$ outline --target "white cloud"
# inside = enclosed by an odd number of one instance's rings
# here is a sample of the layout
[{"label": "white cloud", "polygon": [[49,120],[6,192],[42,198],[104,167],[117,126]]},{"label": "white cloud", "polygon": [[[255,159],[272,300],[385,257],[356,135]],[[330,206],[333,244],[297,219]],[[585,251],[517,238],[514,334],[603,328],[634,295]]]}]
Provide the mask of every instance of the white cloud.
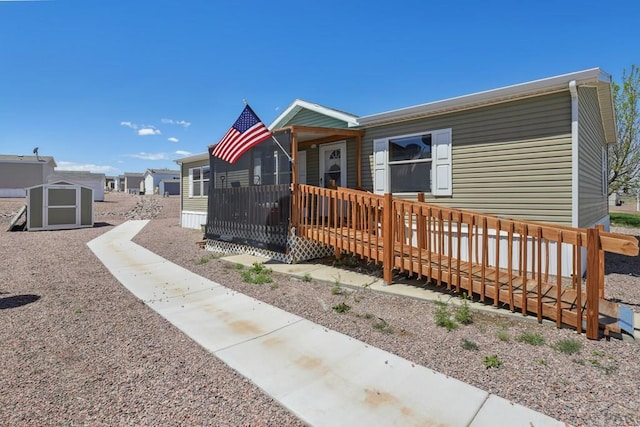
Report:
[{"label": "white cloud", "polygon": [[175,151],[175,154],[182,156],[189,156],[193,153],[186,151],[182,150],[179,150]]},{"label": "white cloud", "polygon": [[79,163],[64,161],[59,161],[58,160],[56,170],[77,171],[86,171],[94,173],[116,174],[119,173],[119,169],[115,167],[107,165],[97,165],[88,163],[88,164]]},{"label": "white cloud", "polygon": [[189,127],[192,123],[184,120],[176,120],[165,118],[164,118],[160,120],[162,123],[167,124],[178,125],[184,127],[185,129]]},{"label": "white cloud", "polygon": [[168,157],[166,153],[151,153],[141,152],[137,154],[133,154],[127,155],[130,157],[146,160],[168,160]]},{"label": "white cloud", "polygon": [[139,126],[129,121],[123,121],[119,123],[121,124],[120,125],[128,127],[132,129],[137,130]]},{"label": "white cloud", "polygon": [[179,142],[179,139],[174,137],[170,137],[169,136],[168,141],[175,143]]},{"label": "white cloud", "polygon": [[155,135],[159,135],[161,134],[160,130],[157,129],[151,126],[148,126],[137,130],[138,135],[143,136]]}]

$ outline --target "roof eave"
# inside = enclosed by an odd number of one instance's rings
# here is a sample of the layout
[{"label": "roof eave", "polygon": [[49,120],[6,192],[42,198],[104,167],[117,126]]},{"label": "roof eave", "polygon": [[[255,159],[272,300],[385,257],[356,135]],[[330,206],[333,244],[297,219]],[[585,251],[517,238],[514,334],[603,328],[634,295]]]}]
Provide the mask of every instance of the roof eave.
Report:
[{"label": "roof eave", "polygon": [[357,120],[360,127],[370,127],[442,114],[485,106],[564,90],[568,90],[568,83],[575,80],[577,85],[592,83],[610,83],[612,76],[598,68],[590,69],[562,75],[509,86],[428,103],[367,116],[362,116]]}]

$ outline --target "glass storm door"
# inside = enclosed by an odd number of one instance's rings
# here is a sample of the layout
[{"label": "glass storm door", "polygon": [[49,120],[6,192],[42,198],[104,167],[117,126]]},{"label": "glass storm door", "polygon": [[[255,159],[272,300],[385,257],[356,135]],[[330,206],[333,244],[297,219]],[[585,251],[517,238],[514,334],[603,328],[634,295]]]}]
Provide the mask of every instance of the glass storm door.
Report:
[{"label": "glass storm door", "polygon": [[346,187],[346,143],[344,142],[334,144],[320,145],[320,166],[319,164],[320,175],[319,180],[320,186],[326,188],[330,186],[332,181],[334,181],[336,186]]}]

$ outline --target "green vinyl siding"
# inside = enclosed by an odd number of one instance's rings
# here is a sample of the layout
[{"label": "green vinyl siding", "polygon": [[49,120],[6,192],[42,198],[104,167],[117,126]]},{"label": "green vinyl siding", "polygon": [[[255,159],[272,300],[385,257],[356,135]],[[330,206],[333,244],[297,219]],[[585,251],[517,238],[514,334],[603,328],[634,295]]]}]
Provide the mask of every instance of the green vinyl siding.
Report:
[{"label": "green vinyl siding", "polygon": [[[357,168],[356,147],[356,143],[354,139],[346,139],[347,161],[347,188],[355,188],[356,186],[357,175],[356,174]],[[307,185],[319,186],[319,149],[317,145],[315,148],[310,148],[306,150],[307,154],[306,166],[307,168]],[[338,143],[341,141],[337,141],[333,143]],[[367,163],[363,163],[364,166]]]},{"label": "green vinyl siding", "polygon": [[29,194],[29,205],[28,220],[29,224],[27,228],[39,228],[43,227],[43,217],[44,195],[43,187],[41,186],[30,189]]},{"label": "green vinyl siding", "polygon": [[321,127],[336,128],[347,128],[348,124],[343,121],[312,111],[306,109],[302,109],[289,120],[287,122],[283,127],[295,125]]},{"label": "green vinyl siding", "polygon": [[182,206],[182,211],[203,212],[207,213],[207,207],[208,199],[206,196],[202,197],[189,197],[189,169],[209,165],[209,159],[202,160],[189,163],[183,163],[181,170],[181,180],[182,186],[181,190]]},{"label": "green vinyl siding", "polygon": [[567,224],[571,224],[571,101],[568,91],[459,112],[368,128],[363,139],[363,166],[363,188],[373,190],[373,139],[411,134],[448,128],[452,128],[452,175],[453,195],[449,197],[437,197],[427,194],[426,201],[435,204],[480,212],[495,214],[506,217]]},{"label": "green vinyl siding", "polygon": [[602,173],[603,159],[603,147],[605,147],[605,139],[601,116],[598,105],[597,89],[589,87],[578,87],[579,113],[578,127],[579,142],[578,146],[579,156],[579,173],[578,226],[583,227],[591,227],[608,214],[608,205],[606,193],[606,188],[603,195]]},{"label": "green vinyl siding", "polygon": [[93,193],[92,189],[85,187],[81,187],[81,225],[93,225]]},{"label": "green vinyl siding", "polygon": [[76,225],[76,217],[77,209],[74,205],[74,207],[48,207],[48,226],[63,225]]}]

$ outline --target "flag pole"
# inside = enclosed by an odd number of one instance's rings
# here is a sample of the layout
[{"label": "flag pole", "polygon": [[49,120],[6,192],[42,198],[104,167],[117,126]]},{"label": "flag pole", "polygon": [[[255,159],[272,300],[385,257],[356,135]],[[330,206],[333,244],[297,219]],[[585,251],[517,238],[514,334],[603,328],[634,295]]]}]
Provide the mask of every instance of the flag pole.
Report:
[{"label": "flag pole", "polygon": [[[269,130],[274,141],[286,156],[289,159],[290,163],[293,163],[293,159],[292,158],[286,150],[284,149],[275,136],[274,133]],[[243,99],[243,102],[245,106],[248,106],[246,99]]]}]

